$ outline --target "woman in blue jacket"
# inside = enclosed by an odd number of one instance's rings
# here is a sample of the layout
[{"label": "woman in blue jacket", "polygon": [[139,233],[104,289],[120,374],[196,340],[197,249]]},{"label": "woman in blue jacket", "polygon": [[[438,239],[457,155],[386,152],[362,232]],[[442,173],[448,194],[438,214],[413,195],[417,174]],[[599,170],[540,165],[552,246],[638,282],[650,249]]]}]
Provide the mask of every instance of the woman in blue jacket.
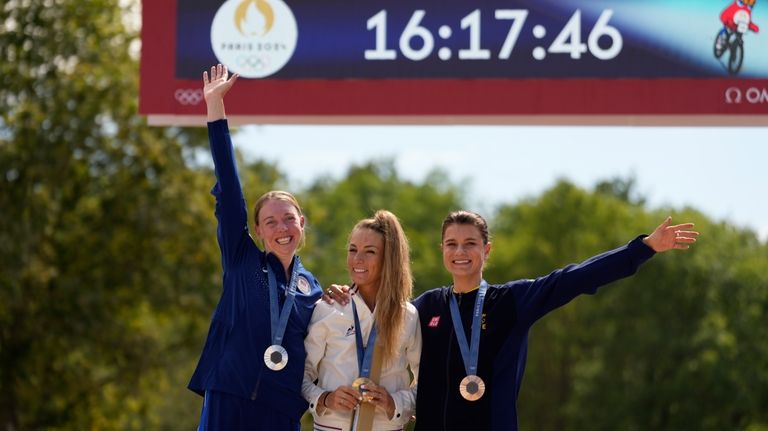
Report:
[{"label": "woman in blue jacket", "polygon": [[482,271],[491,250],[487,223],[480,215],[465,210],[450,213],[443,222],[441,246],[444,266],[452,274],[452,286],[430,290],[414,300],[420,319],[423,344],[416,405],[416,431],[463,430],[517,430],[516,404],[526,360],[528,332],[532,324],[549,312],[567,303],[580,294],[594,294],[598,287],[634,274],[640,265],[657,253],[673,249],[687,249],[699,234],[690,230],[694,224],[671,225],[671,218],[667,218],[652,234],[639,236],[626,245],[593,257],[579,264],[573,264],[536,279],[525,279],[490,285],[483,280]]},{"label": "woman in blue jacket", "polygon": [[239,180],[224,108],[223,98],[237,80],[236,74],[229,78],[227,68],[217,65],[203,76],[210,144],[217,181],[211,192],[216,198],[217,235],[222,257],[223,275],[223,291],[213,316],[206,342],[197,367],[189,384],[190,389],[204,396],[199,430],[299,430],[301,417],[308,406],[301,393],[305,357],[304,340],[315,302],[323,293],[314,276],[304,268],[296,253],[303,239],[305,221],[299,204],[289,192],[271,191],[258,198],[253,211],[255,236],[263,245],[263,250],[255,244],[249,233],[245,201]]}]

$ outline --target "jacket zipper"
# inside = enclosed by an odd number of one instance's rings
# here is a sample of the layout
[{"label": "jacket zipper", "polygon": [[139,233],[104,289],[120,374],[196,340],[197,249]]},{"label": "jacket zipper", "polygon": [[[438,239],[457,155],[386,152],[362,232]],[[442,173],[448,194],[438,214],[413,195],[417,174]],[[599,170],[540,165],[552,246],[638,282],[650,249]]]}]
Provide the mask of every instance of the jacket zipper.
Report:
[{"label": "jacket zipper", "polygon": [[259,374],[253,390],[251,394],[251,400],[255,400],[257,398],[260,384],[261,378],[261,371]]}]

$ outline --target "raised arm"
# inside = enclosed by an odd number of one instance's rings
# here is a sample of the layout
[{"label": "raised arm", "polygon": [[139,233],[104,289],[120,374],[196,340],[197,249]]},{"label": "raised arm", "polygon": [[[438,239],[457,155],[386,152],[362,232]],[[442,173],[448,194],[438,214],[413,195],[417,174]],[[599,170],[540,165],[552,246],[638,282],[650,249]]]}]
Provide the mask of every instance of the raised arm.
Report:
[{"label": "raised arm", "polygon": [[247,212],[244,198],[236,167],[233,147],[225,115],[223,98],[237,79],[237,74],[227,80],[228,70],[220,64],[211,68],[210,78],[207,71],[203,73],[204,95],[207,107],[208,129],[209,140],[217,181],[211,192],[216,198],[216,215],[219,223],[218,228],[218,239],[222,254],[223,265],[225,269],[237,254],[238,248],[245,244],[245,240],[249,240],[247,226]]},{"label": "raised arm", "polygon": [[695,241],[700,233],[690,230],[694,225],[690,223],[671,225],[671,217],[669,217],[652,232],[649,236],[640,236],[626,245],[593,257],[579,264],[568,265],[536,280],[522,281],[513,286],[518,315],[521,321],[531,324],[550,311],[567,303],[580,294],[594,294],[599,287],[634,274],[641,265],[655,254],[675,249],[688,249]]}]

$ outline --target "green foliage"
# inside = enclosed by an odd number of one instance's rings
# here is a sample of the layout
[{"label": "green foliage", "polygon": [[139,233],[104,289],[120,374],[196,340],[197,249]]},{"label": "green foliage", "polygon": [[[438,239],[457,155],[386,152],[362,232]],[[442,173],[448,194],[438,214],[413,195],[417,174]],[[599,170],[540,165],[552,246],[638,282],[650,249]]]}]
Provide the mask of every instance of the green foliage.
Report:
[{"label": "green foliage", "polygon": [[493,281],[536,276],[628,241],[639,232],[649,232],[669,213],[677,222],[692,220],[704,235],[692,250],[682,253],[670,252],[652,259],[635,276],[601,289],[595,297],[581,297],[538,322],[531,332],[527,373],[519,402],[521,429],[552,430],[610,430],[747,429],[763,426],[768,420],[766,334],[765,320],[768,312],[768,276],[763,272],[768,265],[768,247],[757,240],[753,233],[714,223],[693,210],[649,212],[626,199],[627,193],[605,193],[605,188],[589,194],[563,180],[538,198],[500,208],[495,217],[495,247],[486,277]]},{"label": "green foliage", "polygon": [[323,179],[316,181],[302,196],[301,200],[308,218],[307,249],[302,255],[306,262],[311,262],[311,268],[322,283],[347,284],[349,279],[346,268],[346,242],[351,229],[357,221],[372,216],[377,209],[387,209],[398,216],[409,240],[413,265],[414,285],[414,295],[424,291],[451,282],[442,267],[439,226],[444,216],[450,211],[461,207],[461,192],[447,180],[446,175],[439,171],[432,172],[421,185],[399,179],[392,160],[385,160],[352,167],[344,178],[338,181]]},{"label": "green foliage", "polygon": [[0,162],[0,298],[0,427],[4,429],[159,429],[174,420],[166,416],[177,402],[166,398],[182,391],[174,370],[182,366],[187,379],[219,284],[216,265],[217,251],[211,240],[212,211],[206,188],[210,186],[210,174],[189,168],[181,142],[206,142],[204,133],[150,128],[137,114],[138,63],[128,52],[138,33],[123,25],[124,10],[113,1],[77,2],[9,1],[0,9]]},{"label": "green foliage", "polygon": [[[494,246],[485,278],[494,282],[541,276],[567,264],[577,262],[627,241],[651,224],[642,209],[626,204],[622,199],[600,193],[592,194],[577,188],[568,182],[562,180],[541,196],[513,205],[502,206],[493,219]],[[586,309],[595,306],[592,299],[578,298],[571,304],[547,316],[535,326],[531,333],[526,377],[520,397],[520,422],[522,426],[534,424],[534,429],[566,429],[566,423],[560,411],[571,395],[572,363],[583,354],[581,339],[590,333],[580,330]]]},{"label": "green foliage", "polygon": [[759,244],[751,234],[712,224],[700,215],[689,212],[686,217],[700,219],[699,228],[707,234],[691,253],[656,258],[625,286],[606,296],[588,322],[603,343],[579,361],[582,373],[575,374],[574,384],[578,389],[567,407],[576,429],[589,425],[590,429],[697,429],[704,430],[745,429],[768,422],[766,374],[762,371],[768,369],[765,340],[767,335],[764,323],[768,309],[768,279],[763,270],[768,262],[765,245]]}]

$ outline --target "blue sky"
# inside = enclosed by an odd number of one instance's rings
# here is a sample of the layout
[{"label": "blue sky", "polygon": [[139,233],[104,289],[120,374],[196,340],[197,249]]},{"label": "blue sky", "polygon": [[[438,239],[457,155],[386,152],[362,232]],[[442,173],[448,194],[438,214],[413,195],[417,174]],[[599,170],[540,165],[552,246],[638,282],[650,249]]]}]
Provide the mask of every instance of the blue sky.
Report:
[{"label": "blue sky", "polygon": [[317,126],[270,125],[241,127],[233,140],[248,158],[260,157],[275,163],[287,174],[294,189],[305,187],[320,175],[343,176],[350,165],[384,157],[393,158],[401,176],[420,182],[431,169],[439,167],[448,172],[453,182],[461,185],[471,192],[470,207],[487,212],[500,202],[513,203],[527,196],[535,195],[554,184],[558,178],[566,178],[583,187],[590,188],[598,181],[609,178],[635,176],[639,193],[647,197],[649,207],[670,206],[680,208],[687,205],[697,208],[717,220],[724,220],[757,231],[764,240],[768,240],[768,128],[663,127],[469,126]]}]

